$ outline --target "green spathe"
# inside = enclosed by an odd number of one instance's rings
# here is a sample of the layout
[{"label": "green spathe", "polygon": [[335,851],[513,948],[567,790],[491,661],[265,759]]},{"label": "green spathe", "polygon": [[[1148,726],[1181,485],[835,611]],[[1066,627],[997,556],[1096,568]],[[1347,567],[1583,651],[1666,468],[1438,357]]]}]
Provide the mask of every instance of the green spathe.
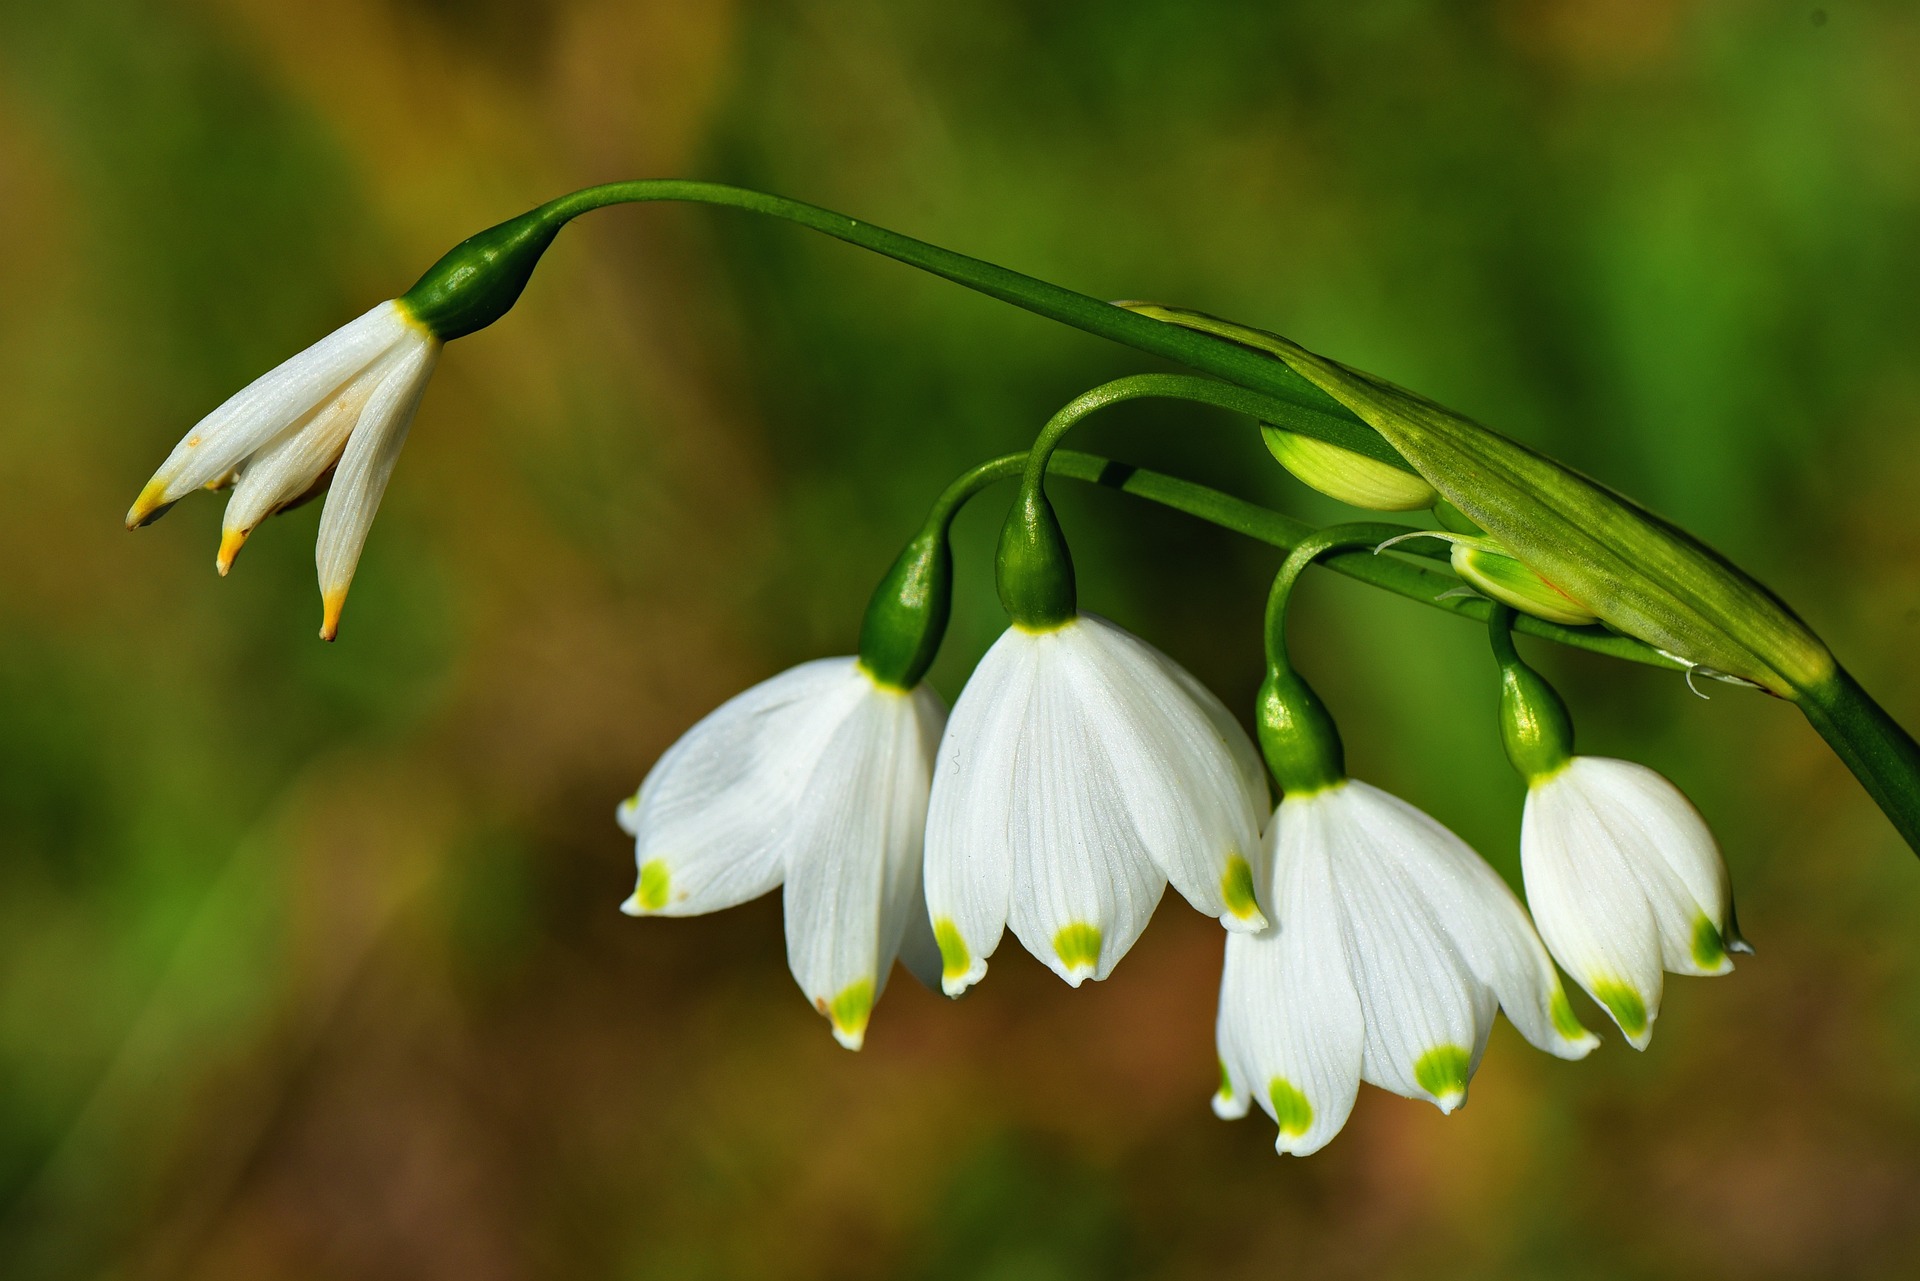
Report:
[{"label": "green spathe", "polygon": [[1747,679],[1789,698],[1830,678],[1835,663],[1824,645],[1777,597],[1698,541],[1597,482],[1415,393],[1308,351],[1284,337],[1183,309],[1138,305],[1140,313],[1244,343],[1276,357],[1366,421],[1463,514],[1544,578],[1556,584],[1612,626],[1695,664]]}]

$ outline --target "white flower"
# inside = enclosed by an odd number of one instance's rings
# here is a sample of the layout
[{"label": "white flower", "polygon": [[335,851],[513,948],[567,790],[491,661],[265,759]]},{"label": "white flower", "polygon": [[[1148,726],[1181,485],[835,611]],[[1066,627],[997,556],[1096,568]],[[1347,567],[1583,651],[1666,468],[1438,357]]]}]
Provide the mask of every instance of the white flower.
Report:
[{"label": "white flower", "polygon": [[232,486],[216,566],[224,576],[248,535],[263,519],[331,488],[320,523],[316,556],[323,607],[322,637],[332,640],[364,542],[442,344],[397,301],[387,301],[262,376],[201,420],[177,445],[141,493],[126,517],[129,528],[148,523],[194,489]]},{"label": "white flower", "polygon": [[1242,1117],[1253,1099],[1278,1123],[1277,1150],[1303,1156],[1321,1148],[1344,1126],[1361,1080],[1451,1112],[1463,1102],[1499,1007],[1531,1044],[1563,1058],[1581,1058],[1598,1042],[1575,1018],[1548,956],[1513,891],[1467,845],[1436,821],[1408,804],[1362,782],[1347,780],[1313,794],[1286,797],[1275,813],[1266,836],[1275,926],[1256,935],[1234,934],[1227,939],[1217,1030],[1223,1080],[1213,1106],[1221,1117]]},{"label": "white flower", "polygon": [[1255,897],[1252,866],[1267,795],[1264,768],[1245,733],[1218,699],[1163,654],[1104,619],[1084,614],[1050,631],[1010,628],[984,656],[962,694],[942,743],[929,811],[926,856],[927,898],[942,956],[944,991],[956,996],[981,978],[1005,928],[1069,983],[1104,978],[1141,933],[1170,880],[1195,907],[1233,929],[1259,929],[1266,923]]},{"label": "white flower", "polygon": [[788,959],[793,975],[842,1045],[857,1050],[896,955],[931,987],[937,983],[938,963],[921,891],[921,852],[934,752],[946,716],[938,698],[923,686],[909,692],[876,682],[853,657],[805,663],[745,691],[700,721],[663,755],[636,793],[619,807],[618,822],[636,838],[637,887],[622,909],[631,915],[696,915],[740,904],[783,884]]},{"label": "white flower", "polygon": [[1701,816],[1674,785],[1650,768],[1615,759],[1575,756],[1560,770],[1530,784],[1520,841],[1526,894],[1541,935],[1556,959],[1610,1014],[1636,1049],[1647,1046],[1662,997],[1663,971],[1713,976],[1732,970],[1728,950],[1748,951],[1733,925],[1730,884],[1718,847]]}]

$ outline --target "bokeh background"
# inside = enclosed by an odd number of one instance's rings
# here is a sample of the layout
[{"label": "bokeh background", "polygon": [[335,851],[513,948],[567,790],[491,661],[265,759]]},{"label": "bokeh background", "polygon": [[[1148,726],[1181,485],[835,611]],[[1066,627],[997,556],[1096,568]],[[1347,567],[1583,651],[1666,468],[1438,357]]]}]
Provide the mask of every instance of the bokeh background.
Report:
[{"label": "bokeh background", "polygon": [[[1367,1089],[1345,1134],[1314,1159],[1276,1158],[1265,1119],[1223,1125],[1208,1113],[1219,933],[1173,897],[1112,981],[1072,993],[1009,944],[986,985],[957,1005],[896,981],[860,1055],[836,1048],[785,972],[777,897],[708,919],[632,922],[617,913],[632,867],[611,812],[667,743],[724,697],[798,660],[850,649],[867,591],[946,477],[982,456],[1020,447],[1057,404],[1146,360],[788,226],[666,206],[598,214],[565,234],[513,316],[447,352],[372,538],[338,644],[316,641],[312,506],[268,524],[225,582],[212,573],[220,503],[199,498],[135,536],[119,516],[182,430],[241,384],[409,281],[453,241],[569,187],[630,175],[712,176],[800,196],[1097,294],[1178,301],[1262,325],[1423,390],[1600,475],[1706,536],[1792,600],[1898,717],[1920,720],[1920,9],[1899,1],[1498,0],[1492,3],[1023,0],[329,0],[10,0],[0,5],[0,377],[0,1274],[10,1278],[857,1278],[1914,1276],[1920,1258],[1920,865],[1791,707],[1730,689],[1703,703],[1672,676],[1545,652],[1591,750],[1649,761],[1689,790],[1722,836],[1757,953],[1726,980],[1673,980],[1653,1048],[1559,1064],[1499,1029],[1466,1110],[1452,1117]],[[1514,878],[1520,791],[1498,752],[1483,636],[1440,614],[1333,579],[1302,589],[1297,654],[1343,721],[1355,770],[1433,810]],[[1242,708],[1257,681],[1257,608],[1276,556],[1111,493],[1060,495],[1088,604],[1151,637]],[[1079,445],[1189,474],[1318,519],[1337,512],[1277,473],[1246,424],[1200,411],[1133,406],[1082,430]],[[950,698],[1002,623],[986,564],[1002,494],[963,519],[956,626],[934,679]]]}]

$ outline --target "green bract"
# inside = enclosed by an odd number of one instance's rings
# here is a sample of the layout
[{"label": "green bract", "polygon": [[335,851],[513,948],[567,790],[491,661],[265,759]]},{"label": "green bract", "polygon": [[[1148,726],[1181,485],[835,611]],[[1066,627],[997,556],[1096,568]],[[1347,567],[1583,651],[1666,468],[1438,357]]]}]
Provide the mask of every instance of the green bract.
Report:
[{"label": "green bract", "polygon": [[1752,681],[1788,698],[1822,685],[1834,674],[1835,662],[1823,643],[1772,593],[1689,535],[1585,476],[1412,392],[1313,353],[1283,337],[1195,312],[1141,303],[1133,310],[1178,325],[1221,336],[1273,355],[1366,421],[1449,501],[1534,571],[1572,596],[1613,627],[1695,664]]}]

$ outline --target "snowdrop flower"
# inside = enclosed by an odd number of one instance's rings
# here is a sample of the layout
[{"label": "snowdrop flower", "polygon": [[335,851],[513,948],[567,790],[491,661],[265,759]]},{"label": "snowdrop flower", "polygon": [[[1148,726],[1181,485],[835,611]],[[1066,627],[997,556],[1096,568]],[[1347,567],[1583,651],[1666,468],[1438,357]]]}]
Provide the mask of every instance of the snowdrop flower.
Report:
[{"label": "snowdrop flower", "polygon": [[908,691],[875,678],[859,660],[848,657],[806,663],[743,692],[698,723],[661,757],[636,794],[619,807],[618,822],[634,839],[639,882],[622,909],[631,915],[691,916],[741,904],[783,884],[788,960],[793,976],[844,1047],[857,1050],[897,954],[932,987],[939,969],[921,891],[922,841],[935,748],[946,716],[938,698],[922,686]]},{"label": "snowdrop flower", "polygon": [[200,421],[177,445],[139,495],[126,517],[129,528],[147,524],[194,489],[231,487],[216,564],[223,576],[249,535],[264,518],[301,503],[330,487],[320,523],[316,556],[323,611],[322,638],[332,640],[368,532],[443,343],[401,300],[381,304],[253,382]]},{"label": "snowdrop flower", "polygon": [[1583,1058],[1598,1040],[1578,1022],[1542,945],[1514,893],[1465,843],[1428,815],[1382,791],[1350,778],[1281,802],[1266,832],[1273,928],[1227,938],[1217,1029],[1222,1079],[1213,1107],[1224,1119],[1244,1116],[1254,1100],[1278,1123],[1277,1150],[1303,1156],[1324,1146],[1343,1128],[1362,1080],[1450,1112],[1464,1103],[1498,1008],[1533,1045],[1565,1059]]},{"label": "snowdrop flower", "polygon": [[1529,904],[1545,944],[1568,973],[1604,1007],[1635,1049],[1645,1049],[1661,1002],[1664,972],[1715,976],[1732,970],[1729,951],[1748,951],[1734,921],[1729,877],[1715,841],[1699,813],[1673,784],[1649,768],[1622,760],[1573,755],[1573,725],[1564,703],[1549,683],[1519,658],[1512,641],[1509,616],[1496,610],[1489,627],[1502,677],[1501,725],[1506,754],[1528,785],[1521,840],[1522,870]]},{"label": "snowdrop flower", "polygon": [[1016,622],[983,657],[960,697],[941,745],[927,823],[926,894],[943,962],[942,985],[956,996],[981,979],[1005,928],[1069,984],[1104,978],[1140,935],[1170,880],[1192,905],[1234,930],[1256,930],[1267,923],[1253,891],[1259,820],[1267,798],[1264,771],[1246,734],[1219,700],[1165,655],[1103,618],[1077,614],[1054,626],[1036,630]]},{"label": "snowdrop flower", "polygon": [[1686,975],[1719,975],[1732,971],[1729,951],[1749,951],[1734,925],[1729,878],[1718,847],[1701,816],[1674,785],[1650,768],[1622,760],[1574,755],[1553,774],[1530,780],[1520,841],[1527,898],[1545,943],[1568,973],[1606,1009],[1634,1048],[1645,1049],[1661,1004],[1664,970]]}]

